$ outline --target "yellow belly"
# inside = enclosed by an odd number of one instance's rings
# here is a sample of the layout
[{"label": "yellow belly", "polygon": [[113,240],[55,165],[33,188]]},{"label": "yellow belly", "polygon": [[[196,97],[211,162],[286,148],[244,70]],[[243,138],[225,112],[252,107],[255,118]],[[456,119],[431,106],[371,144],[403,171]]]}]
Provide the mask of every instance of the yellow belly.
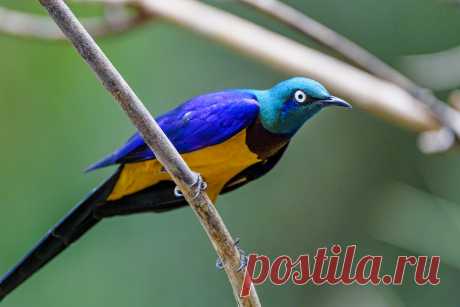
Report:
[{"label": "yellow belly", "polygon": [[[183,154],[182,156],[193,171],[200,173],[208,185],[207,193],[214,202],[225,184],[232,178],[243,170],[259,161],[256,154],[252,153],[248,148],[246,144],[246,132],[244,130],[223,143],[205,148],[194,152]],[[125,196],[135,193],[152,186],[162,181],[171,180],[170,176],[163,170],[161,164],[156,160],[125,164],[113,191],[108,198],[110,201],[119,199]]]}]

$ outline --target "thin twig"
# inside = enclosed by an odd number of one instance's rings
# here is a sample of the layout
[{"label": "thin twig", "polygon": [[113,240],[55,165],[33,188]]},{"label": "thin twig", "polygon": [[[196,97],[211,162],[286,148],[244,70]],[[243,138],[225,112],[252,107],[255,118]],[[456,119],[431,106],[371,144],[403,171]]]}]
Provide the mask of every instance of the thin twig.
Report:
[{"label": "thin twig", "polygon": [[243,272],[236,272],[240,264],[240,253],[234,245],[234,242],[223,221],[205,192],[201,188],[201,184],[197,184],[200,175],[193,173],[143,104],[81,24],[68,7],[62,0],[39,0],[51,16],[98,77],[104,86],[114,97],[119,103],[130,119],[142,135],[145,141],[155,154],[156,158],[162,163],[182,192],[184,196],[199,218],[200,222],[206,231],[218,255],[225,264],[225,270],[232,286],[235,297],[240,306],[260,306],[260,301],[253,286],[250,297],[243,299],[238,296],[243,282]]},{"label": "thin twig", "polygon": [[[61,40],[66,38],[57,26],[46,17],[17,11],[0,7],[0,32],[14,36],[45,40]],[[117,18],[87,18],[82,21],[83,24],[94,37],[99,37],[118,34],[130,30],[143,24],[148,20],[145,16],[138,14],[132,15],[127,13],[118,15]]]}]

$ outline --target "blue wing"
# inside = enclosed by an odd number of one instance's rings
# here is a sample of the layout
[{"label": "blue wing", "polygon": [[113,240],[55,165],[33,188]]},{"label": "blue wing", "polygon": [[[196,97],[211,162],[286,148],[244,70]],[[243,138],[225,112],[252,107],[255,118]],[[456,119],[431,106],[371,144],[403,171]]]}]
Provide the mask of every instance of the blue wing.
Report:
[{"label": "blue wing", "polygon": [[[157,122],[180,153],[192,152],[196,150],[221,143],[239,132],[254,122],[259,113],[259,105],[255,96],[243,91],[233,90],[202,95],[188,101],[158,118]],[[120,148],[100,161],[90,166],[86,171],[90,171],[115,164],[134,162],[153,159],[154,155],[145,143],[139,133],[136,133]]]}]

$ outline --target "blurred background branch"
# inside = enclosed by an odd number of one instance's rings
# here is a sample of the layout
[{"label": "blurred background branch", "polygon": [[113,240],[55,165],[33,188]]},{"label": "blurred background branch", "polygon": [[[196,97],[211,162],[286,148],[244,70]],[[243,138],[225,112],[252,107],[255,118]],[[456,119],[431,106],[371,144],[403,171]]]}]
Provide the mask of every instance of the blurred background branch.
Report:
[{"label": "blurred background branch", "polygon": [[[17,11],[0,7],[0,32],[10,35],[29,38],[49,40],[63,40],[65,37],[57,26],[46,17]],[[85,27],[94,37],[100,37],[118,34],[131,30],[145,23],[149,19],[141,14],[141,11],[135,11],[135,14],[131,14],[126,11],[125,7],[113,4],[107,4],[106,9],[106,14],[101,17],[88,18],[81,20]]]},{"label": "blurred background branch", "polygon": [[357,44],[296,9],[277,0],[237,0],[248,5],[279,20],[294,29],[300,32],[314,40],[321,45],[330,49],[350,62],[376,76],[394,83],[408,89],[413,87],[413,83],[409,79],[393,68]]}]

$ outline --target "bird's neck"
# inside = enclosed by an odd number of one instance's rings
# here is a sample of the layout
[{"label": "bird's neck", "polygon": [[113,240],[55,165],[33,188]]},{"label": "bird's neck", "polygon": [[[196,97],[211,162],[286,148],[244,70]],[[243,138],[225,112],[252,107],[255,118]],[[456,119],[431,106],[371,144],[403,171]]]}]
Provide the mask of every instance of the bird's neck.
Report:
[{"label": "bird's neck", "polygon": [[259,159],[264,160],[274,155],[289,142],[291,136],[283,134],[275,134],[267,130],[262,124],[259,117],[252,125],[247,128],[246,133],[246,143],[249,149],[258,156]]}]

